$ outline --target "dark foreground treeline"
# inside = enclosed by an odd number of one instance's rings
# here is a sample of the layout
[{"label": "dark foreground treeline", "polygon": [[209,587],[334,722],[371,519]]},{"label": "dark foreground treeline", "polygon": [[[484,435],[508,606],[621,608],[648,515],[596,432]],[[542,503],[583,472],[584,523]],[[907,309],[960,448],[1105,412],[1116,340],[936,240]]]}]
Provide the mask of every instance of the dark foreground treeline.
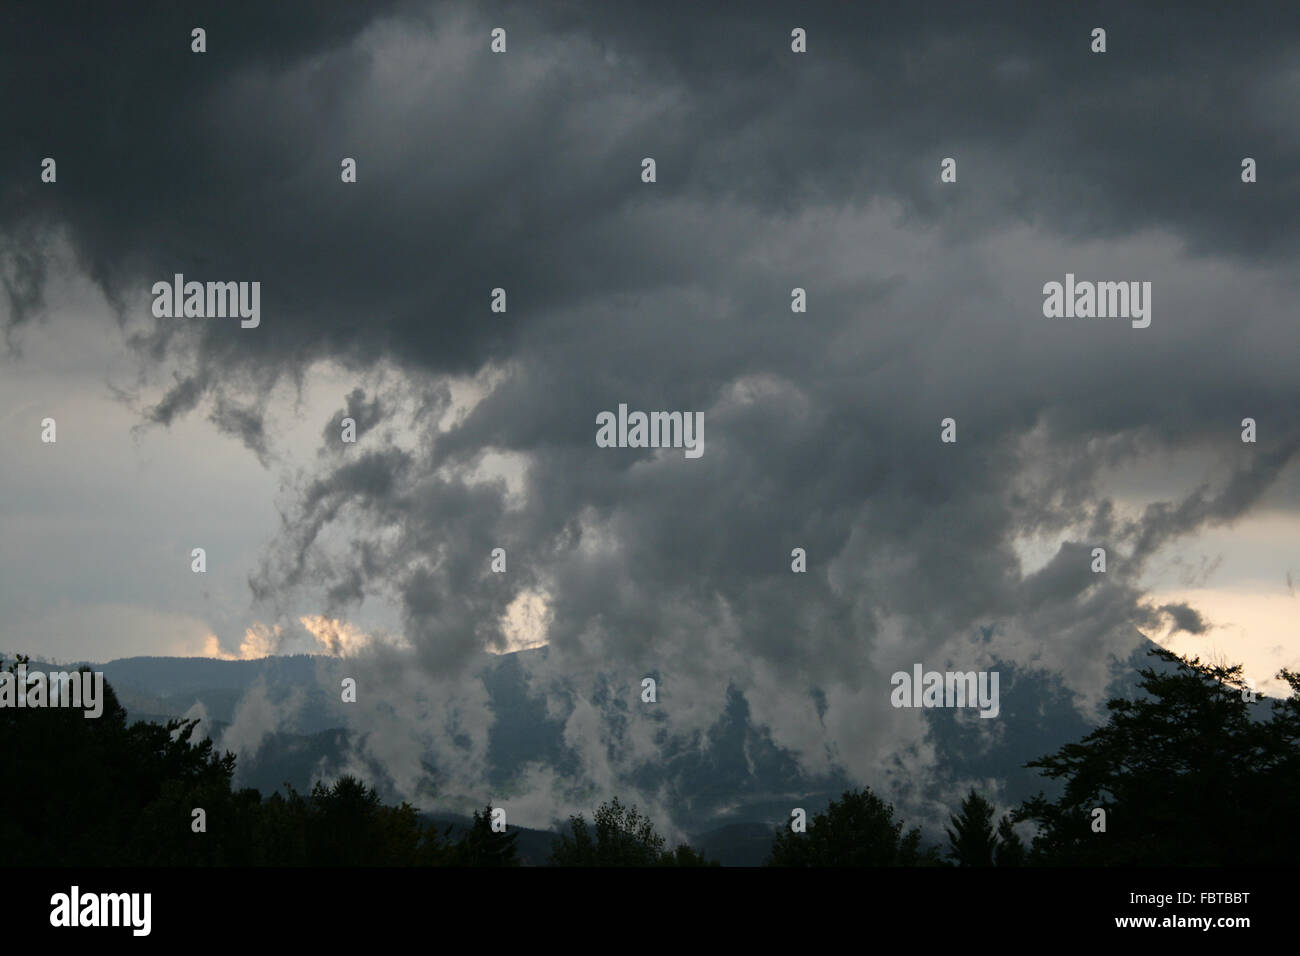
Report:
[{"label": "dark foreground treeline", "polygon": [[[1175,667],[1171,671],[1141,670],[1143,694],[1136,700],[1112,699],[1108,724],[1028,766],[1065,784],[1056,802],[1036,796],[994,824],[995,808],[972,790],[950,822],[947,847],[923,847],[920,828],[907,829],[892,806],[867,789],[847,793],[807,821],[806,833],[777,827],[767,863],[780,866],[1079,865],[1293,865],[1300,856],[1300,674],[1281,672],[1293,694],[1275,706],[1243,692],[1240,667],[1218,667],[1152,650]],[[488,807],[456,836],[424,821],[412,805],[383,805],[373,789],[348,776],[304,794],[261,796],[255,789],[231,790],[235,756],[215,754],[210,740],[190,741],[196,722],[127,723],[125,711],[106,684],[103,716],[86,720],[78,709],[0,709],[0,862],[6,865],[507,866],[519,864],[514,827],[495,833]],[[548,862],[560,866],[716,866],[688,845],[669,850],[649,819],[615,799],[596,810],[590,823],[581,814],[555,839]],[[1015,833],[1016,823],[1032,824],[1035,834],[1027,847]],[[202,833],[193,811],[204,810]]]}]

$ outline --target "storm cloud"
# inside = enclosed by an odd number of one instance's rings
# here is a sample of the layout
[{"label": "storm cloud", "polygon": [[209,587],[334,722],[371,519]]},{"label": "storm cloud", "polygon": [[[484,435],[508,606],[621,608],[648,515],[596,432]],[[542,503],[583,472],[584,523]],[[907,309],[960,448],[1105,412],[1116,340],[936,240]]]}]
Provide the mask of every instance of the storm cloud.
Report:
[{"label": "storm cloud", "polygon": [[[1196,608],[1151,602],[1140,579],[1158,552],[1199,529],[1240,519],[1280,482],[1297,501],[1296,257],[1300,188],[1300,34],[1289,6],[1185,4],[1162,16],[1121,3],[1066,11],[1048,5],[784,4],[283,4],[257,11],[137,5],[108,19],[91,9],[11,13],[0,61],[13,95],[0,104],[0,251],[11,345],[39,320],[48,260],[63,243],[115,308],[95,334],[127,335],[140,361],[142,421],[161,428],[199,411],[274,468],[278,439],[265,414],[277,386],[302,387],[323,364],[353,375],[309,472],[287,474],[282,520],[249,578],[253,606],[283,624],[308,609],[343,620],[367,602],[392,609],[396,632],[349,660],[354,676],[403,690],[393,705],[359,707],[357,762],[381,766],[401,793],[417,792],[425,760],[468,792],[483,778],[492,714],[478,675],[526,595],[546,609],[530,627],[549,645],[526,678],[563,728],[579,770],[532,767],[513,796],[556,813],[639,778],[669,739],[704,747],[736,691],[754,723],[807,770],[878,782],[904,752],[922,778],[932,762],[924,716],[889,706],[889,673],[913,666],[987,668],[1002,660],[1054,672],[1091,707],[1143,630],[1207,628]],[[1152,282],[1152,324],[1043,318],[1042,285],[1066,276]],[[148,289],[171,276],[262,282],[262,323],[151,317]],[[705,454],[595,447],[596,414],[619,406],[704,413]],[[1200,468],[1138,504],[1112,490],[1115,472],[1187,453]],[[656,709],[639,704],[640,681],[654,673],[662,689]],[[1028,567],[1021,543],[1050,541],[1046,559]],[[208,29],[208,53],[189,52],[191,27]],[[58,184],[39,182],[42,157],[58,159]],[[1092,27],[1108,29],[1108,53],[1089,52]],[[507,28],[508,53],[490,53],[489,31]],[[791,28],[807,29],[808,54],[790,52]],[[1245,416],[1260,423],[1256,445],[1239,440]],[[357,183],[340,182],[342,158],[357,159]],[[1240,181],[1245,156],[1258,160],[1259,182]],[[939,181],[943,158],[957,159],[957,183]],[[356,420],[356,445],[339,441],[342,418]],[[1108,549],[1106,574],[1089,569],[1094,547]],[[806,549],[808,573],[791,573],[792,549]],[[490,571],[491,549],[506,549],[508,572]],[[671,780],[641,798],[667,807]],[[807,313],[790,311],[793,288],[807,290]],[[657,182],[641,182],[642,158],[656,159]],[[958,441],[940,442],[940,420],[952,417]],[[509,296],[505,313],[489,309],[494,288]]]}]

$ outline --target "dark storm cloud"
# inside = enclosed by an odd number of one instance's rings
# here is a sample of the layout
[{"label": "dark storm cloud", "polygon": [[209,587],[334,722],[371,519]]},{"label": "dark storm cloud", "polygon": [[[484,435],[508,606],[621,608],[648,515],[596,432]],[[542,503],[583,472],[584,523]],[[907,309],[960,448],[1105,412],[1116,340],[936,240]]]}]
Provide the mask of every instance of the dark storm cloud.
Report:
[{"label": "dark storm cloud", "polygon": [[[299,506],[303,514],[312,516],[310,521],[297,518],[292,537],[285,539],[297,545],[290,550],[282,546],[278,585],[292,587],[299,583],[309,562],[311,544],[323,526],[339,518],[345,507],[354,500],[385,500],[411,463],[409,454],[392,448],[366,453],[329,474],[312,482],[301,495]],[[271,600],[275,594],[263,583],[255,580],[250,583],[258,600]]]},{"label": "dark storm cloud", "polygon": [[[1165,226],[1181,232],[1194,250],[1257,255],[1293,255],[1297,241],[1287,217],[1300,201],[1300,142],[1288,117],[1300,77],[1300,14],[1288,4],[1258,3],[1227,10],[1217,3],[1184,3],[1163,13],[1123,3],[1094,3],[1071,8],[1031,2],[999,4],[710,4],[681,8],[676,16],[632,4],[574,5],[560,23],[591,36],[617,38],[701,95],[676,138],[695,184],[710,192],[740,191],[749,201],[794,206],[812,194],[892,193],[906,198],[909,212],[969,235],[1011,216],[1077,237],[1118,235],[1140,226]],[[981,186],[955,199],[938,185],[935,169],[943,156],[956,156]],[[1271,168],[1268,190],[1242,193],[1239,161],[1248,154]],[[808,60],[788,57],[788,44],[773,43],[797,25],[809,30]],[[1093,27],[1108,29],[1108,53],[1094,56],[1088,47]]]},{"label": "dark storm cloud", "polygon": [[[88,271],[107,286],[119,288],[155,262],[161,241],[176,240],[180,248],[167,250],[192,263],[229,238],[235,222],[213,214],[232,193],[241,191],[237,180],[219,174],[240,161],[205,136],[204,128],[214,89],[231,73],[295,60],[343,41],[390,5],[295,2],[270,5],[143,2],[116,9],[93,3],[17,4],[6,6],[0,38],[0,75],[7,93],[0,111],[6,133],[2,156],[5,231],[19,224],[68,225]],[[48,155],[60,162],[58,190],[44,189],[28,168]],[[201,56],[190,53],[190,30],[198,25],[207,28],[211,51]]]},{"label": "dark storm cloud", "polygon": [[[553,5],[462,5],[316,16],[281,4],[259,25],[234,13],[142,15],[136,29],[101,22],[77,69],[58,72],[84,22],[19,23],[28,54],[3,68],[34,95],[6,102],[2,232],[66,237],[88,273],[129,310],[148,310],[148,286],[179,271],[196,280],[261,280],[263,324],[250,331],[229,320],[163,320],[137,344],[151,364],[179,356],[186,370],[149,415],[163,425],[211,400],[214,421],[266,459],[275,441],[261,418],[271,386],[325,358],[359,374],[393,364],[405,378],[402,393],[352,391],[344,410],[358,421],[358,445],[337,448],[340,413],[325,423],[322,472],[303,479],[252,587],[258,602],[289,612],[295,591],[317,589],[338,614],[374,596],[394,605],[426,675],[452,675],[500,639],[496,621],[529,588],[550,596],[552,655],[532,680],[542,694],[573,684],[582,668],[657,674],[678,691],[671,732],[706,731],[733,683],[783,747],[831,755],[861,776],[871,759],[865,730],[903,719],[887,707],[888,671],[952,652],[982,663],[991,650],[967,637],[987,625],[1010,656],[1035,643],[1051,665],[1077,674],[1161,622],[1135,580],[1157,549],[1204,525],[1242,516],[1296,456],[1294,370],[1278,343],[1295,342],[1291,268],[1297,207],[1296,46],[1285,8],[1182,6],[1158,18],[1122,4],[1063,13],[1052,5]],[[1182,447],[1227,464],[1229,481],[1125,514],[1098,485],[1105,468]],[[1153,327],[1043,320],[1041,288],[1067,272],[1156,282]],[[595,414],[618,406],[705,412],[704,457],[594,447]],[[40,246],[30,242],[4,252],[17,324],[40,302]],[[444,374],[469,375],[497,371],[486,398],[444,431],[436,423],[452,404]],[[488,450],[524,457],[523,504],[477,472]],[[1068,537],[1044,567],[1025,575],[1014,541],[1027,532]],[[1267,424],[1257,450],[1236,439],[1243,414]],[[572,746],[592,747],[580,703],[569,714]],[[188,53],[188,28],[209,20],[209,54]],[[1106,576],[1087,569],[1096,542],[1114,550]],[[36,181],[41,156],[59,157],[58,186]],[[510,29],[506,56],[487,52],[488,29]],[[790,27],[809,29],[809,55],[789,53]],[[1111,53],[1088,53],[1091,27],[1107,27]],[[959,184],[938,184],[942,157],[959,158]],[[1243,155],[1260,160],[1260,183],[1239,182]],[[341,157],[358,158],[358,183],[339,183]],[[790,313],[791,287],[808,288],[809,313]],[[958,444],[939,443],[939,420],[957,418]],[[508,575],[489,573],[491,548],[509,553]],[[658,160],[658,183],[638,181],[642,156]],[[793,547],[807,549],[809,574],[790,574]],[[492,288],[508,290],[509,312],[489,312]],[[1187,265],[1176,244],[1222,271]]]},{"label": "dark storm cloud", "polygon": [[1207,493],[1208,489],[1200,488],[1177,503],[1159,502],[1148,505],[1140,520],[1125,529],[1134,540],[1134,554],[1145,558],[1170,539],[1204,524],[1228,523],[1244,514],[1274,481],[1300,450],[1300,428],[1293,428],[1257,452],[1251,452],[1246,462],[1236,468],[1219,493]]},{"label": "dark storm cloud", "polygon": [[1184,603],[1174,603],[1161,606],[1158,610],[1171,618],[1176,629],[1194,635],[1205,633],[1210,628],[1201,614],[1193,608]]},{"label": "dark storm cloud", "polygon": [[12,350],[15,345],[12,334],[13,327],[25,321],[42,307],[44,287],[47,280],[47,261],[41,249],[41,237],[38,231],[30,225],[14,225],[8,227],[7,234],[0,235],[0,264],[4,265],[0,279],[3,283],[9,308],[5,326],[7,344]]},{"label": "dark storm cloud", "polygon": [[210,418],[221,432],[235,436],[265,464],[269,452],[263,412],[257,406],[240,406],[223,395],[218,397],[214,409]]},{"label": "dark storm cloud", "polygon": [[[1284,115],[1298,56],[1285,9],[1185,5],[1168,17],[1144,19],[1122,5],[1065,14],[1038,4],[1005,6],[996,14],[962,5],[680,5],[663,9],[617,3],[549,6],[402,5],[398,28],[415,33],[461,23],[480,47],[409,112],[356,98],[386,63],[356,37],[391,9],[384,5],[135,6],[111,12],[92,6],[15,13],[5,33],[7,86],[31,92],[4,104],[3,228],[65,225],[89,273],[135,309],[148,282],[180,272],[199,278],[257,277],[264,285],[269,326],[256,338],[215,322],[205,330],[204,365],[345,357],[361,365],[384,354],[427,367],[464,370],[513,351],[516,314],[572,304],[611,291],[647,291],[697,279],[696,260],[639,240],[647,225],[645,195],[629,188],[643,154],[659,159],[662,194],[723,198],[790,213],[817,196],[848,205],[882,194],[901,199],[907,214],[966,237],[1016,219],[1074,236],[1113,236],[1149,226],[1173,227],[1193,246],[1256,256],[1293,253],[1300,153]],[[14,322],[29,314],[41,279],[30,250],[10,263]],[[515,314],[483,322],[487,291],[498,284],[516,290]],[[530,55],[548,66],[540,84],[517,90],[506,67]],[[514,28],[513,53],[495,59],[486,51],[486,30],[498,21]],[[938,160],[957,155],[965,189],[944,191],[937,181]],[[1244,153],[1261,159],[1261,182],[1243,191],[1236,167]],[[796,22],[810,30],[811,54],[789,55],[789,27]],[[1105,22],[1112,51],[1097,57],[1086,49],[1090,27]],[[61,162],[57,189],[37,182],[39,159],[49,154]],[[359,158],[359,182],[344,190],[337,179],[342,156]],[[201,23],[209,30],[209,53],[189,52],[189,29]],[[394,126],[357,133],[360,116],[369,109]]]},{"label": "dark storm cloud", "polygon": [[380,396],[372,396],[368,401],[364,389],[359,387],[354,389],[347,395],[345,408],[322,430],[323,448],[330,449],[337,449],[341,447],[336,440],[341,435],[344,418],[352,418],[358,436],[364,434],[391,414],[386,408]]}]

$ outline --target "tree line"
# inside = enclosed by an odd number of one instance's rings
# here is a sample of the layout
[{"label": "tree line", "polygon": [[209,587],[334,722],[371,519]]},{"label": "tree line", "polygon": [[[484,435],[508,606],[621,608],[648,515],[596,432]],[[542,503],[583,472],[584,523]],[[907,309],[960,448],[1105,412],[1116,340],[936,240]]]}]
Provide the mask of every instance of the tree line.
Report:
[{"label": "tree line", "polygon": [[[1292,825],[1300,808],[1300,674],[1281,671],[1291,696],[1276,702],[1256,700],[1244,685],[1241,667],[1206,664],[1157,648],[1150,652],[1174,667],[1141,669],[1139,696],[1108,701],[1109,721],[1081,739],[1026,765],[1064,784],[1056,800],[1040,794],[995,819],[995,807],[973,788],[949,820],[946,846],[924,845],[920,827],[907,827],[892,805],[867,788],[847,792],[807,822],[806,832],[775,828],[767,866],[1291,865],[1300,849],[1300,829]],[[521,863],[513,827],[499,833],[486,806],[458,834],[428,821],[411,804],[385,805],[374,788],[350,775],[301,795],[291,787],[265,798],[255,789],[233,789],[235,755],[217,753],[210,739],[194,740],[197,720],[127,723],[126,712],[106,683],[103,715],[94,721],[69,708],[0,709],[0,749],[7,777],[0,787],[0,841],[7,865],[75,866],[513,866]],[[614,798],[595,810],[591,821],[575,814],[552,843],[549,866],[717,866],[689,844],[669,848],[646,815]],[[203,831],[195,821],[194,808],[203,808]]]}]

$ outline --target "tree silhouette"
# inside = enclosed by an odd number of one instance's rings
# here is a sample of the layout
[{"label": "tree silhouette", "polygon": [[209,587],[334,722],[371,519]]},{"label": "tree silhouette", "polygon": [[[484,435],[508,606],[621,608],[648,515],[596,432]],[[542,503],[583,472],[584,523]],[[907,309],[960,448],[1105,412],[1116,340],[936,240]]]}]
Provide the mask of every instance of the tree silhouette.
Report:
[{"label": "tree silhouette", "polygon": [[492,829],[491,818],[493,808],[489,804],[481,811],[474,811],[472,824],[451,852],[449,860],[451,865],[481,867],[516,866],[520,865],[516,845],[519,832],[497,832]]},{"label": "tree silhouette", "polygon": [[659,861],[659,866],[691,867],[714,866],[720,866],[719,861],[706,858],[703,853],[686,844],[681,844],[671,851],[667,851],[662,854]]},{"label": "tree silhouette", "polygon": [[994,861],[996,865],[1001,867],[1026,865],[1027,852],[1023,842],[1014,829],[1014,822],[1011,816],[1004,814],[998,824],[998,844],[994,853]]},{"label": "tree silhouette", "polygon": [[[1107,724],[1054,754],[1028,763],[1050,778],[1065,780],[1064,793],[1054,802],[1040,794],[1017,809],[1014,819],[1034,821],[1040,829],[1031,846],[1030,862],[1058,864],[1176,865],[1293,864],[1300,847],[1300,830],[1291,824],[1300,810],[1300,675],[1284,670],[1278,675],[1291,686],[1291,695],[1283,701],[1247,700],[1240,665],[1229,667],[1184,658],[1159,647],[1148,652],[1175,667],[1162,673],[1150,666],[1140,670],[1142,694],[1137,700],[1111,699]],[[1106,832],[1093,832],[1093,809],[1106,810]]]},{"label": "tree silhouette", "polygon": [[972,788],[960,806],[960,813],[950,817],[951,826],[945,830],[949,840],[949,856],[955,860],[959,866],[992,866],[998,841],[993,827],[994,807]]},{"label": "tree silhouette", "polygon": [[936,847],[921,851],[921,832],[919,827],[903,832],[903,821],[894,819],[895,808],[865,787],[858,791],[846,791],[839,801],[831,801],[826,810],[815,815],[805,833],[795,833],[787,827],[777,828],[767,866],[900,866],[939,865],[941,861]]},{"label": "tree silhouette", "polygon": [[[196,721],[171,720],[165,725],[140,722],[127,726],[126,713],[109,684],[104,682],[101,716],[88,719],[82,710],[68,707],[0,708],[0,752],[15,769],[0,789],[0,845],[6,845],[6,862],[12,865],[122,865],[189,864],[238,860],[239,849],[232,844],[224,849],[191,840],[191,810],[196,806],[223,814],[239,805],[229,790],[236,760],[232,754],[217,755],[210,740],[191,741]],[[19,657],[7,669],[11,674],[29,658]]]},{"label": "tree silhouette", "polygon": [[656,832],[652,822],[634,807],[627,807],[615,798],[602,804],[594,813],[594,826],[589,826],[582,814],[570,816],[568,833],[562,832],[554,842],[549,862],[555,866],[692,866],[711,865],[702,855],[684,844],[673,851],[664,851],[665,839]]},{"label": "tree silhouette", "polygon": [[[382,805],[375,791],[349,776],[328,787],[318,782],[308,799],[286,786],[286,796],[275,794],[264,801],[256,790],[231,790],[236,756],[217,753],[210,739],[194,740],[198,721],[137,722],[128,726],[126,714],[111,686],[104,682],[102,716],[87,719],[81,710],[66,707],[0,708],[0,752],[13,767],[26,768],[7,777],[0,791],[0,840],[7,865],[79,866],[230,865],[428,865],[443,861],[437,833],[423,828],[413,807]],[[193,810],[204,810],[206,831],[195,832]],[[20,657],[7,668],[11,673],[29,659]]]}]

